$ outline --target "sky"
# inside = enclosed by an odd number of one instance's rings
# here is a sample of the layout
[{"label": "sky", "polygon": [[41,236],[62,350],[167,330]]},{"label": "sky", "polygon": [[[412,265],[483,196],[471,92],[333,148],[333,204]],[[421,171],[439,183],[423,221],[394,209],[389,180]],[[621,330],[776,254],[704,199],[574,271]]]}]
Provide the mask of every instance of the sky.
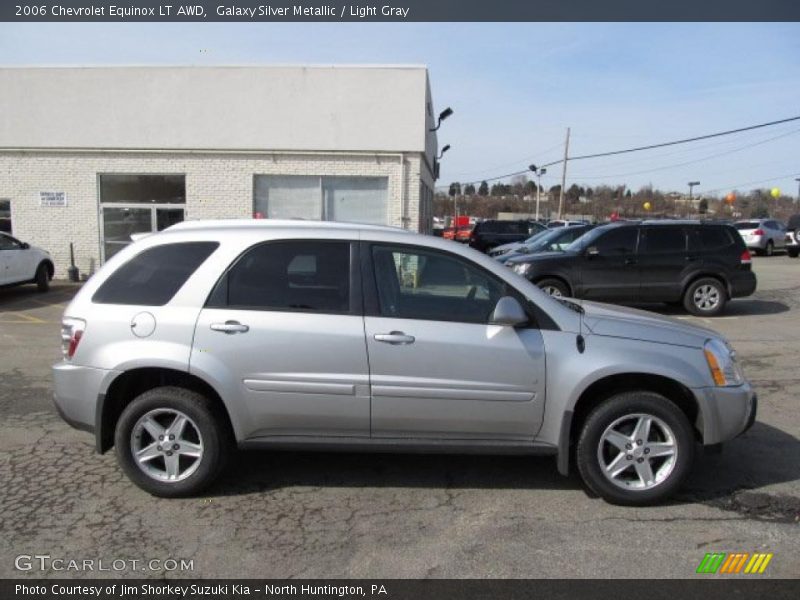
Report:
[{"label": "sky", "polygon": [[[377,63],[424,64],[429,68],[436,112],[450,105],[455,112],[439,129],[439,144],[452,146],[442,160],[440,185],[488,179],[561,159],[567,126],[571,129],[569,156],[617,150],[718,132],[800,115],[800,23],[735,24],[551,23],[224,23],[181,24],[166,23],[4,24],[0,24],[0,65],[30,65],[367,64]],[[800,120],[795,122],[697,143],[601,159],[568,161],[567,186],[625,185],[634,190],[650,184],[663,190],[685,192],[689,181],[701,181],[694,193],[725,195],[730,191],[778,187],[785,194],[797,196],[800,173]],[[561,182],[561,165],[554,165],[541,180],[548,187]]]}]

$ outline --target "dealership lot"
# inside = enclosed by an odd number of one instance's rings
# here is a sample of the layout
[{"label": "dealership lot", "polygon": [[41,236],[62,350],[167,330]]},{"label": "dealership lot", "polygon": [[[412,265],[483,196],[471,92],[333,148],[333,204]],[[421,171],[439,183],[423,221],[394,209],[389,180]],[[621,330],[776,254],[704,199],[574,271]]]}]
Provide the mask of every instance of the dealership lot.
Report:
[{"label": "dealership lot", "polygon": [[[113,454],[95,456],[92,437],[66,426],[52,410],[49,365],[60,357],[59,319],[75,287],[60,283],[43,296],[28,287],[0,290],[0,554],[0,577],[42,575],[14,570],[15,556],[40,554],[75,560],[125,561],[125,568],[110,575],[166,577],[193,576],[217,577],[690,577],[706,552],[774,552],[766,576],[800,577],[800,419],[796,392],[800,383],[800,261],[781,256],[753,259],[760,289],[753,297],[732,301],[723,317],[702,320],[657,305],[653,309],[717,329],[734,343],[760,398],[759,421],[747,434],[728,445],[722,454],[701,457],[685,490],[668,505],[644,509],[613,507],[587,495],[576,477],[558,477],[553,459],[517,457],[324,454],[251,452],[237,454],[220,482],[201,498],[170,500],[154,499],[132,485],[117,467]],[[149,560],[193,560],[193,572],[142,568]],[[46,576],[65,575],[50,569]]]}]

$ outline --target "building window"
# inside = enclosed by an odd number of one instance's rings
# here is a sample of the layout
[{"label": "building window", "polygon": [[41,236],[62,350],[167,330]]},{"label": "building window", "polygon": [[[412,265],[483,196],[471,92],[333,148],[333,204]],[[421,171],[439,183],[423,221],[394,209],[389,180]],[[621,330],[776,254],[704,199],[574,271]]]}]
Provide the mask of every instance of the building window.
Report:
[{"label": "building window", "polygon": [[254,216],[259,218],[284,219],[298,218],[302,219],[342,221],[385,225],[388,220],[388,177],[336,177],[268,175],[255,175],[254,180]]},{"label": "building window", "polygon": [[10,200],[4,199],[0,199],[0,232],[12,234],[11,215],[11,204]]},{"label": "building window", "polygon": [[184,220],[186,196],[185,175],[99,174],[99,180],[103,260],[107,260],[130,243],[132,234],[157,232]]}]

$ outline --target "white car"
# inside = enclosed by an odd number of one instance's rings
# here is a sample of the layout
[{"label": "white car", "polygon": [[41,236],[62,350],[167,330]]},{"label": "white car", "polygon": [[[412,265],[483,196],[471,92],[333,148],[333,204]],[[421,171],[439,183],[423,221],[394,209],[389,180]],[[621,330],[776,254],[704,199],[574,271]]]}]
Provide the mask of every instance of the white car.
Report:
[{"label": "white car", "polygon": [[776,249],[782,249],[785,247],[786,227],[781,223],[773,219],[753,219],[735,222],[733,226],[737,229],[744,240],[748,249],[752,250],[761,255],[772,256]]},{"label": "white car", "polygon": [[54,272],[54,266],[50,254],[44,250],[21,241],[5,233],[0,232],[0,286],[33,283],[37,285],[38,291],[43,292],[47,291]]}]

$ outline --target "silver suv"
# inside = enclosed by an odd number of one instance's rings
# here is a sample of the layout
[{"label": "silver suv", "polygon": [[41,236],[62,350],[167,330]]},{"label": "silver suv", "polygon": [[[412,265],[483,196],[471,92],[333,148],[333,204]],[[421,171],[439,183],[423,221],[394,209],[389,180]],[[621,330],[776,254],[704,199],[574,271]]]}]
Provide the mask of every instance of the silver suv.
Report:
[{"label": "silver suv", "polygon": [[575,464],[588,487],[610,502],[635,505],[658,502],[675,491],[689,472],[697,442],[713,446],[742,434],[755,420],[756,397],[740,371],[734,351],[718,333],[641,311],[553,298],[492,259],[466,246],[386,227],[292,221],[186,222],[142,239],[116,254],[81,290],[66,310],[62,331],[64,360],[53,367],[56,406],[66,422],[94,433],[99,453],[115,447],[120,466],[134,483],[159,497],[194,494],[211,483],[235,448],[516,453],[554,455],[563,475]]}]

